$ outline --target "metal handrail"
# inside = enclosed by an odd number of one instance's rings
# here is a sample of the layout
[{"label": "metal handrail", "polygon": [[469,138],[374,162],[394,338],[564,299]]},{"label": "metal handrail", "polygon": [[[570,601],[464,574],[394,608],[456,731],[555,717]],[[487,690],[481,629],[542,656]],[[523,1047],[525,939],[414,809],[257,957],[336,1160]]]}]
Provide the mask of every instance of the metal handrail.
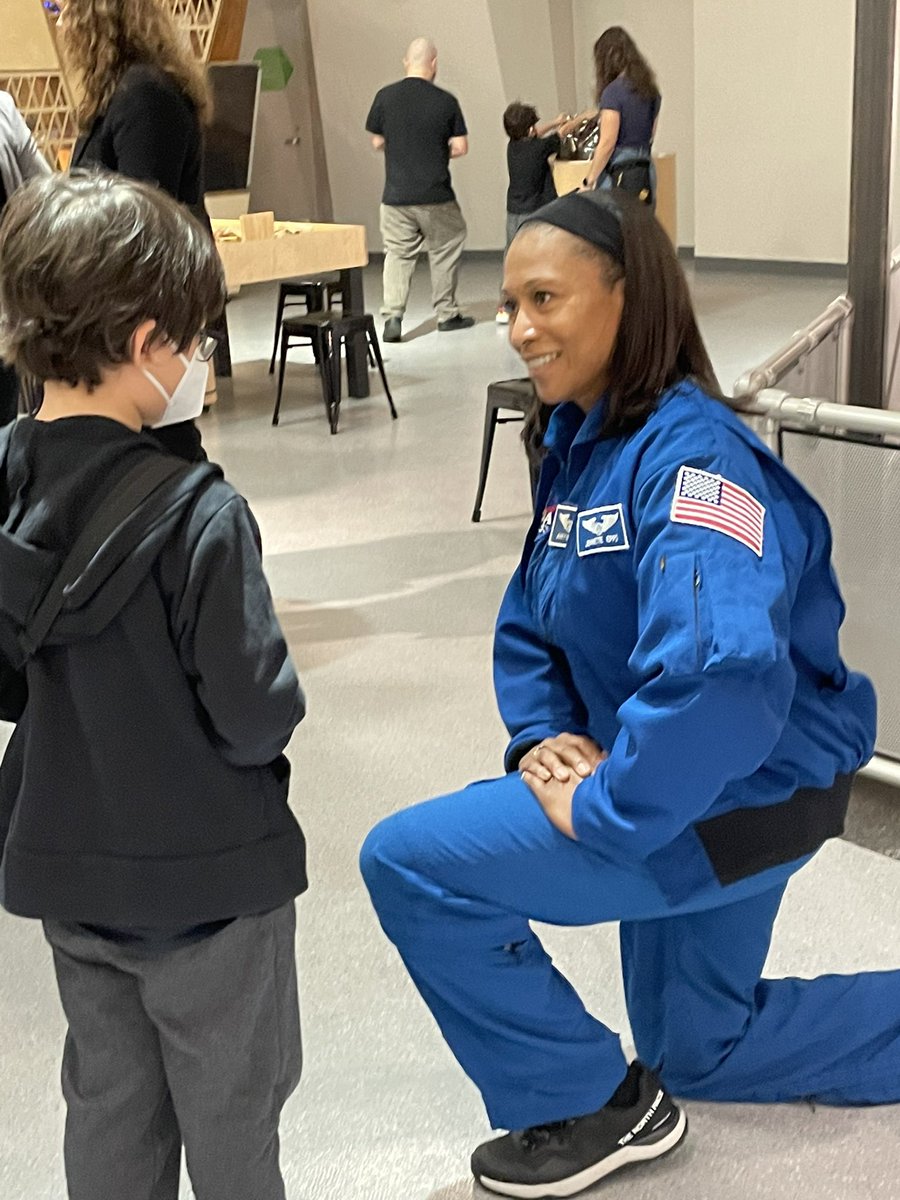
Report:
[{"label": "metal handrail", "polygon": [[797,398],[780,389],[766,388],[755,394],[735,396],[728,401],[738,411],[775,418],[780,421],[825,429],[873,435],[900,440],[900,412],[834,403],[814,398]]},{"label": "metal handrail", "polygon": [[758,366],[748,371],[735,382],[734,389],[735,395],[739,397],[753,396],[764,389],[774,387],[786,372],[794,368],[845,321],[853,315],[853,304],[845,294],[832,302],[822,314],[808,326],[794,333],[788,345],[775,353]]},{"label": "metal handrail", "polygon": [[[900,412],[834,403],[813,398],[799,398],[777,389],[764,389],[755,395],[733,397],[728,401],[737,412],[765,416],[774,433],[781,424],[826,430],[836,430],[874,435],[900,443]],[[864,776],[900,789],[900,761],[877,753],[860,771]]]}]

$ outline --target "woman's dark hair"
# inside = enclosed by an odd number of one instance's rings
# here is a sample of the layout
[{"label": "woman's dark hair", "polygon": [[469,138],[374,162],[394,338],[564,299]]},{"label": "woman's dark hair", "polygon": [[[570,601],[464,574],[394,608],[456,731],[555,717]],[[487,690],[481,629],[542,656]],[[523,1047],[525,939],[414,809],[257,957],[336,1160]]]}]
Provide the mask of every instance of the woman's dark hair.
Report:
[{"label": "woman's dark hair", "polygon": [[[642,426],[655,408],[663,392],[685,379],[693,381],[714,399],[724,399],[698,327],[688,286],[670,239],[649,208],[632,195],[616,189],[594,195],[592,199],[609,207],[617,216],[622,234],[624,263],[619,263],[592,243],[573,234],[565,233],[579,252],[594,258],[609,287],[624,279],[624,299],[619,329],[608,367],[607,410],[602,435],[623,436]],[[535,411],[524,433],[533,441],[541,422],[545,427],[550,412]]]},{"label": "woman's dark hair", "polygon": [[593,47],[598,100],[607,86],[620,75],[624,74],[638,95],[648,101],[659,97],[660,93],[654,72],[641,54],[632,38],[622,27],[615,26],[607,29],[598,39]]},{"label": "woman's dark hair", "polygon": [[534,107],[520,102],[514,102],[508,106],[504,113],[503,124],[508,137],[512,140],[521,140],[527,137],[530,130],[538,121],[538,113]]},{"label": "woman's dark hair", "polygon": [[58,380],[92,389],[102,382],[103,371],[131,360],[131,337],[139,324],[150,319],[156,323],[154,341],[170,341],[183,353],[209,320],[218,316],[225,303],[225,288],[221,261],[212,238],[179,204],[155,187],[112,175],[78,173],[37,178],[18,190],[9,201],[0,224],[0,356],[23,373],[38,380]]}]

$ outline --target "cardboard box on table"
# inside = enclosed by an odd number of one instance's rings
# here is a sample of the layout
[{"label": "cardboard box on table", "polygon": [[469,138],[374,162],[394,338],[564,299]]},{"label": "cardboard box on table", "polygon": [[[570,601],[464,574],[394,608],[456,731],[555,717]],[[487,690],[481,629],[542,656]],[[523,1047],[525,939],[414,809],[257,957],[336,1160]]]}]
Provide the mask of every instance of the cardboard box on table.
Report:
[{"label": "cardboard box on table", "polygon": [[[653,155],[653,159],[657,173],[657,192],[656,215],[660,223],[666,231],[673,245],[677,247],[676,161],[675,153]],[[586,174],[589,164],[586,160],[572,160],[566,161],[556,160],[553,165],[554,182],[558,193],[562,195],[577,189]]]}]

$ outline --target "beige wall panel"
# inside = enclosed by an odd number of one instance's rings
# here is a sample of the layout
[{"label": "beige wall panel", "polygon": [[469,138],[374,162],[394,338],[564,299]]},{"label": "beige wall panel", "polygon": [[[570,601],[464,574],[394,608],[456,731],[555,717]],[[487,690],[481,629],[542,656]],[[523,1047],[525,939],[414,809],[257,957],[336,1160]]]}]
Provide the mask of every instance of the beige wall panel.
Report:
[{"label": "beige wall panel", "polygon": [[254,210],[273,210],[279,220],[331,220],[333,215],[317,86],[317,74],[310,34],[306,0],[252,0],[247,12],[240,58],[250,60],[259,48],[281,46],[293,64],[294,72],[285,90],[261,93],[253,169],[251,203]]},{"label": "beige wall panel", "polygon": [[562,109],[553,53],[553,38],[548,0],[519,0],[512,6],[505,0],[489,0],[488,9],[493,31],[496,58],[506,103],[517,100],[534,105],[543,120],[552,118]]},{"label": "beige wall panel", "polygon": [[731,4],[716,0],[695,0],[696,134],[695,212],[697,253],[703,256],[844,263],[847,257],[854,28],[854,5],[842,0],[757,0],[752,4]]},{"label": "beige wall panel", "polygon": [[0,42],[0,72],[57,70],[58,65],[57,54],[46,18],[40,0],[0,0],[0,28],[4,32]]}]

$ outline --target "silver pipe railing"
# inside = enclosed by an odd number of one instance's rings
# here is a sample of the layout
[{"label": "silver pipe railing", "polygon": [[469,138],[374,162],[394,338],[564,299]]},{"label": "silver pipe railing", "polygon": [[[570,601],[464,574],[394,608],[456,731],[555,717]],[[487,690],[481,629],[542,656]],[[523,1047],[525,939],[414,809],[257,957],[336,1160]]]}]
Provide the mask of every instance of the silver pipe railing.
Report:
[{"label": "silver pipe railing", "polygon": [[[854,433],[878,437],[880,446],[900,444],[900,412],[834,403],[813,398],[792,396],[783,390],[764,388],[755,394],[733,397],[728,401],[736,411],[748,415],[764,417],[770,444],[777,449],[777,434],[780,427],[827,432]],[[900,789],[900,761],[877,752],[860,773],[876,780]]]},{"label": "silver pipe railing", "polygon": [[842,402],[846,399],[849,364],[849,356],[847,342],[853,311],[853,304],[845,294],[832,302],[823,313],[806,327],[794,333],[787,345],[772,355],[761,364],[744,373],[734,384],[734,395],[741,397],[754,396],[762,390],[775,387],[788,373],[797,368],[830,336],[838,337],[838,364],[834,400]]}]

